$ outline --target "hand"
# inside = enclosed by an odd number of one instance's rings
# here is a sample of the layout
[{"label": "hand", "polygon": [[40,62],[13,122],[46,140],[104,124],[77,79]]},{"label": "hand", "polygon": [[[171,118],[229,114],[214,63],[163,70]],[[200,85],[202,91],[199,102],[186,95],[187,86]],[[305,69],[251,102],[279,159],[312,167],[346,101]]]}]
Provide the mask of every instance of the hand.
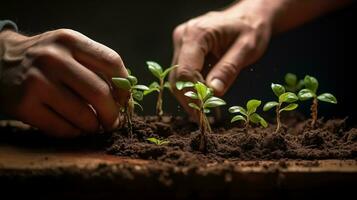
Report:
[{"label": "hand", "polygon": [[[267,10],[263,8],[266,4],[262,5],[259,0],[251,0],[249,1],[243,1],[225,10],[217,12],[210,12],[202,16],[192,19],[185,23],[178,26],[173,33],[174,53],[173,64],[178,64],[179,66],[174,72],[170,74],[170,80],[173,86],[177,80],[196,81],[200,78],[196,74],[206,70],[204,64],[211,60],[218,60],[218,63],[207,63],[214,64],[213,67],[208,69],[208,74],[204,78],[207,85],[214,89],[215,95],[221,96],[227,91],[243,68],[251,64],[261,57],[265,50],[270,39],[272,26],[270,14]],[[188,105],[187,99],[182,92],[173,89],[174,93],[184,108],[188,112],[195,118],[195,113]]]},{"label": "hand", "polygon": [[1,76],[0,81],[0,111],[36,127],[54,136],[61,137],[73,137],[83,133],[93,133],[101,126],[107,129],[111,129],[118,125],[119,107],[116,100],[122,103],[126,100],[128,94],[124,91],[113,91],[109,80],[114,76],[127,77],[127,72],[119,55],[114,51],[103,45],[98,43],[75,31],[66,29],[59,29],[31,37],[27,37],[11,31],[7,30],[0,33]]}]

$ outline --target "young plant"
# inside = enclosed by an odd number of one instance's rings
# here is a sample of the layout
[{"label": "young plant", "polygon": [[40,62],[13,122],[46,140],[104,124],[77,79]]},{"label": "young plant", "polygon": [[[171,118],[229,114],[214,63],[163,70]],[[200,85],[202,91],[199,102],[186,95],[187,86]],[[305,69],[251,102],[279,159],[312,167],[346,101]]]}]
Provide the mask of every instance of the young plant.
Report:
[{"label": "young plant", "polygon": [[250,122],[254,123],[255,124],[259,124],[264,127],[267,127],[268,125],[266,121],[260,115],[256,113],[257,108],[261,105],[261,101],[260,100],[252,99],[248,101],[246,105],[246,109],[240,106],[234,106],[229,108],[229,112],[232,113],[241,113],[235,116],[231,119],[231,123],[238,121],[244,121],[245,123],[245,128],[247,128],[248,127]]},{"label": "young plant", "polygon": [[169,141],[164,139],[162,140],[157,138],[151,137],[149,138],[146,139],[146,140],[159,146],[167,144],[169,144]]},{"label": "young plant", "polygon": [[[278,98],[278,101],[271,101],[266,103],[263,108],[264,111],[267,111],[274,107],[276,107],[276,115],[277,127],[275,132],[276,134],[279,130],[281,126],[280,116],[281,112],[286,111],[291,111],[297,108],[298,104],[292,102],[297,102],[298,98],[295,93],[289,92],[285,92],[285,88],[281,85],[272,83],[271,87],[274,93]],[[283,103],[287,104],[286,106],[282,108]]]},{"label": "young plant", "polygon": [[129,130],[129,138],[132,138],[132,120],[134,111],[134,107],[137,106],[143,109],[141,105],[137,101],[142,101],[143,97],[143,91],[149,90],[148,86],[142,85],[137,85],[138,81],[136,77],[132,75],[129,74],[128,78],[113,77],[112,80],[115,85],[119,88],[124,90],[128,90],[130,95],[128,100],[122,111],[124,114],[126,123]]},{"label": "young plant", "polygon": [[162,67],[157,63],[156,62],[148,61],[147,64],[150,71],[159,81],[160,82],[153,81],[149,86],[149,90],[144,91],[144,95],[146,95],[151,93],[155,91],[158,92],[158,96],[156,106],[156,113],[159,118],[161,118],[163,114],[162,104],[163,100],[162,101],[164,88],[166,88],[170,89],[170,85],[169,82],[165,82],[166,77],[171,71],[177,67],[178,66],[173,66],[168,68],[163,71]]},{"label": "young plant", "polygon": [[337,104],[337,100],[334,95],[333,95],[329,93],[325,93],[318,95],[316,93],[319,85],[317,79],[311,76],[307,75],[306,75],[304,79],[304,82],[305,88],[299,91],[298,96],[301,101],[304,101],[309,99],[313,99],[313,102],[311,106],[311,115],[312,119],[311,126],[314,128],[318,117],[318,101],[321,101],[334,104]]},{"label": "young plant", "polygon": [[295,93],[299,91],[303,87],[304,83],[303,79],[298,81],[298,79],[296,75],[292,73],[287,73],[285,76],[285,87],[286,91]]},{"label": "young plant", "polygon": [[182,90],[184,88],[193,88],[194,91],[187,91],[184,95],[195,101],[187,104],[192,108],[198,111],[199,115],[199,122],[200,138],[199,151],[205,152],[207,148],[207,134],[211,134],[211,128],[208,120],[206,114],[210,113],[210,109],[221,106],[226,104],[225,101],[217,97],[213,96],[213,90],[201,82],[197,81],[199,82],[194,83],[188,82],[176,82],[176,86],[178,90]]}]

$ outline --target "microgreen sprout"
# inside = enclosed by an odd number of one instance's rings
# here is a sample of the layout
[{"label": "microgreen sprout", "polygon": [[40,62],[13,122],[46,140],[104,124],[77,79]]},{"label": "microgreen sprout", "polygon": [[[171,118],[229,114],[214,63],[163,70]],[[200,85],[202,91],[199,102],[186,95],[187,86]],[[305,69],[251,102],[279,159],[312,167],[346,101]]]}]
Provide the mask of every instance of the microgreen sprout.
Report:
[{"label": "microgreen sprout", "polygon": [[156,106],[156,113],[159,118],[161,118],[163,114],[162,104],[163,100],[163,94],[164,88],[166,88],[170,89],[170,85],[169,82],[165,82],[166,77],[171,71],[177,67],[178,66],[173,66],[168,68],[164,70],[162,68],[158,63],[150,61],[148,61],[147,64],[150,71],[159,81],[160,82],[153,81],[149,86],[149,90],[144,91],[144,95],[150,94],[151,93],[155,91],[158,92],[158,96]]},{"label": "microgreen sprout", "polygon": [[229,112],[232,113],[241,113],[235,116],[231,119],[231,123],[238,121],[244,121],[245,123],[245,128],[247,128],[248,127],[250,122],[254,123],[255,124],[259,124],[264,127],[267,127],[268,125],[266,121],[260,115],[256,113],[257,108],[261,105],[261,101],[260,100],[252,99],[248,101],[246,105],[246,109],[240,106],[233,106],[229,108]]},{"label": "microgreen sprout", "polygon": [[169,144],[169,141],[164,139],[162,140],[157,138],[151,137],[146,139],[146,140],[150,142],[159,146]]},{"label": "microgreen sprout", "polygon": [[316,78],[308,75],[306,75],[304,79],[304,82],[305,88],[299,91],[298,96],[301,101],[304,101],[309,99],[313,99],[313,102],[311,106],[311,115],[312,119],[311,126],[314,128],[318,117],[318,101],[321,101],[334,104],[337,104],[337,100],[334,95],[333,95],[329,93],[325,93],[318,95],[316,94],[319,86],[318,82]]},{"label": "microgreen sprout", "polygon": [[294,92],[295,93],[299,91],[304,85],[304,81],[302,80],[298,80],[297,76],[295,74],[291,73],[287,73],[285,76],[285,87],[286,91],[290,92]]},{"label": "microgreen sprout", "polygon": [[130,96],[127,102],[122,111],[124,114],[125,118],[125,122],[126,120],[129,131],[129,138],[132,138],[132,120],[134,111],[134,107],[137,106],[143,109],[141,105],[137,102],[142,100],[143,98],[143,91],[149,90],[148,86],[142,85],[137,85],[138,81],[136,77],[132,75],[128,74],[130,75],[126,78],[114,77],[112,79],[113,82],[118,88],[129,91]]},{"label": "microgreen sprout", "polygon": [[184,88],[193,88],[194,91],[187,91],[184,95],[195,101],[188,104],[190,107],[198,111],[199,115],[199,120],[200,138],[199,150],[205,152],[207,148],[207,134],[211,133],[211,128],[208,120],[206,114],[210,113],[210,109],[221,106],[226,104],[225,101],[217,97],[213,96],[213,90],[205,85],[205,84],[199,81],[195,83],[187,82],[176,82],[176,86],[178,90],[182,90]]},{"label": "microgreen sprout", "polygon": [[[272,83],[271,87],[274,93],[278,98],[278,102],[276,101],[271,101],[266,103],[263,108],[264,111],[267,111],[274,107],[276,107],[276,113],[277,127],[275,132],[277,133],[279,130],[281,126],[280,116],[281,112],[286,111],[291,111],[297,108],[298,104],[292,102],[297,102],[298,98],[295,93],[289,92],[285,92],[285,88],[281,85]],[[286,106],[282,108],[283,103],[284,103],[288,104]]]}]

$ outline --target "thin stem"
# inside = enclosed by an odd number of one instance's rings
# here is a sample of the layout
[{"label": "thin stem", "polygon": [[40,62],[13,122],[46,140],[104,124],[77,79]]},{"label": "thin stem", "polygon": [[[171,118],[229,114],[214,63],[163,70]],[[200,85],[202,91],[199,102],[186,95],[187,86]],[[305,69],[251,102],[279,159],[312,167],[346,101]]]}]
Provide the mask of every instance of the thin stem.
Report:
[{"label": "thin stem", "polygon": [[129,131],[128,135],[130,140],[131,139],[133,138],[133,128],[132,121],[134,109],[134,101],[132,95],[133,94],[130,94],[130,98],[129,99],[128,104],[125,108],[125,111],[127,123]]},{"label": "thin stem", "polygon": [[311,115],[312,119],[311,126],[313,128],[315,127],[318,115],[318,101],[316,97],[314,97],[313,102],[311,106]]},{"label": "thin stem", "polygon": [[276,110],[277,124],[277,129],[276,127],[275,133],[276,133],[280,130],[281,124],[280,118],[280,114],[279,110],[280,112],[281,103],[280,103],[276,106]]},{"label": "thin stem", "polygon": [[247,116],[245,123],[245,129],[247,130],[249,126],[250,121],[249,120],[249,116]]},{"label": "thin stem", "polygon": [[160,87],[157,101],[156,108],[156,113],[159,119],[160,121],[161,119],[163,114],[162,103],[162,98],[164,86],[164,82],[163,79],[160,79]]}]

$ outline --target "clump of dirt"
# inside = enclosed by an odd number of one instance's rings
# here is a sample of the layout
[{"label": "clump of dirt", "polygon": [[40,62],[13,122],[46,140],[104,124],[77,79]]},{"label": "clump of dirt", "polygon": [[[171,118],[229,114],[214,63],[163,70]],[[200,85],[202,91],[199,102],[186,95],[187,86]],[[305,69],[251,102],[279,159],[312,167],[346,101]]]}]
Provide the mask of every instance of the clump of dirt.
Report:
[{"label": "clump of dirt", "polygon": [[[112,132],[107,148],[107,152],[111,154],[136,158],[158,160],[181,166],[196,165],[202,165],[214,162],[223,162],[227,160],[237,161],[242,160],[258,160],[301,159],[305,160],[326,159],[357,159],[357,129],[353,128],[349,130],[346,127],[346,119],[336,119],[325,121],[321,119],[317,122],[315,128],[310,127],[311,120],[286,120],[287,126],[283,126],[279,133],[274,133],[275,125],[271,125],[265,129],[258,127],[250,127],[247,129],[226,126],[213,128],[213,133],[208,136],[208,145],[207,152],[203,153],[198,151],[198,143],[199,133],[195,124],[189,122],[181,118],[176,118],[172,117],[162,122],[158,122],[155,117],[135,117],[133,131],[134,135],[134,139],[130,140],[126,137],[127,130],[124,128]],[[165,138],[169,140],[169,144],[159,146],[146,140],[147,137]]]}]

